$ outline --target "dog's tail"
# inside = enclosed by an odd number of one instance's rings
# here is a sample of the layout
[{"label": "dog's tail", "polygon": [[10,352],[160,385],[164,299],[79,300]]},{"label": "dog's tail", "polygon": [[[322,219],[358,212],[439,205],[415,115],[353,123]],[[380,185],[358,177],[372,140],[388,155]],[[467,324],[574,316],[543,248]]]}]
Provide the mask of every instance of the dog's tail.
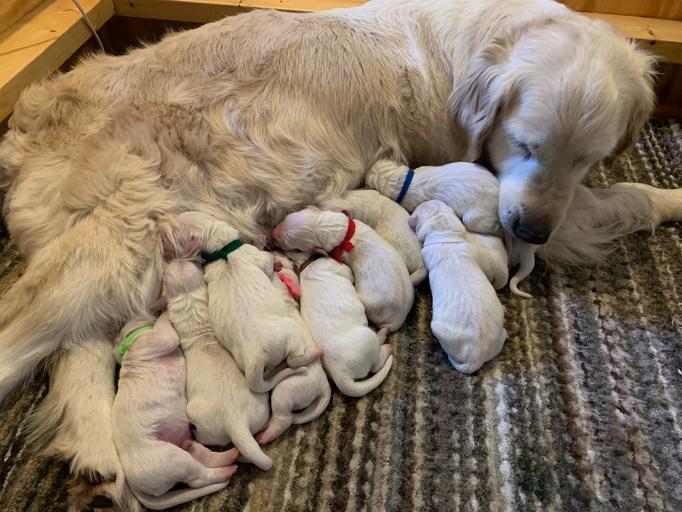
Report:
[{"label": "dog's tail", "polygon": [[392,366],[393,359],[393,355],[389,355],[383,367],[373,375],[362,381],[356,381],[350,378],[342,371],[332,364],[326,364],[325,366],[339,390],[345,395],[351,397],[360,397],[369,393],[378,387],[385,380],[389,373]]},{"label": "dog's tail", "polygon": [[331,399],[331,388],[325,377],[325,385],[322,391],[309,406],[301,411],[292,414],[292,420],[293,424],[303,424],[312,421],[321,415],[327,408]]},{"label": "dog's tail", "polygon": [[228,485],[229,481],[209,485],[199,488],[189,488],[172,491],[158,497],[141,493],[134,493],[138,500],[147,508],[153,510],[164,510],[222,490]]},{"label": "dog's tail", "polygon": [[[231,432],[232,438],[232,442],[239,451],[243,459],[252,463],[262,470],[268,470],[272,467],[273,463],[272,459],[263,452],[260,446],[251,433],[246,424],[240,424],[235,432]],[[234,426],[230,423],[230,427]]]}]

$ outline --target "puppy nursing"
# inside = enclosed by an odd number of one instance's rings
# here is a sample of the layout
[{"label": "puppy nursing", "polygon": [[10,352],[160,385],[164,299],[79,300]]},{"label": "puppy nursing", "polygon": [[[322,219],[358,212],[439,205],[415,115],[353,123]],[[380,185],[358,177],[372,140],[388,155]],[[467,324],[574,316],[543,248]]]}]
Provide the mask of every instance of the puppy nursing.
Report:
[{"label": "puppy nursing", "polygon": [[[236,470],[234,463],[238,455],[237,449],[219,453],[211,451],[192,439],[186,409],[185,391],[186,379],[185,361],[179,347],[179,339],[166,314],[162,315],[153,325],[144,320],[129,322],[121,332],[121,342],[114,353],[121,365],[118,387],[112,412],[114,442],[129,486],[142,504],[151,509],[164,509],[222,489]],[[186,483],[192,488],[168,492],[177,483]]]},{"label": "puppy nursing", "polygon": [[269,391],[286,377],[302,370],[302,367],[318,358],[319,354],[306,348],[303,330],[289,315],[286,303],[271,281],[274,271],[274,263],[272,255],[247,244],[239,242],[237,230],[211,217],[197,212],[189,212],[179,216],[180,230],[186,234],[178,236],[179,241],[197,240],[204,251],[203,256],[208,259],[204,273],[209,295],[209,317],[217,337],[230,352],[238,365],[242,370],[251,389],[260,393]]},{"label": "puppy nursing", "polygon": [[426,277],[426,270],[421,257],[421,246],[414,233],[409,227],[408,223],[409,213],[397,203],[374,190],[365,189],[349,191],[341,198],[324,201],[320,206],[324,209],[339,211],[349,210],[353,219],[359,220],[371,227],[379,235],[397,250],[405,262],[412,282],[415,286],[421,283]]},{"label": "puppy nursing", "polygon": [[369,170],[365,178],[367,186],[394,200],[400,199],[399,203],[410,213],[421,203],[434,199],[442,201],[450,207],[461,220],[467,230],[485,234],[502,234],[501,226],[498,217],[499,182],[494,175],[481,166],[466,162],[457,162],[435,167],[427,166],[420,167],[411,171],[408,167],[389,160],[379,160]]},{"label": "puppy nursing", "polygon": [[358,295],[365,308],[368,319],[379,327],[387,326],[391,332],[397,330],[404,322],[412,306],[414,295],[414,291],[405,263],[394,248],[363,222],[350,219],[341,212],[323,211],[316,207],[311,206],[300,211],[290,214],[273,230],[273,237],[284,250],[298,249],[305,252],[320,251],[331,254],[337,261],[345,263],[351,267]]},{"label": "puppy nursing", "polygon": [[[331,398],[331,387],[320,361],[316,360],[304,368],[303,372],[290,376],[276,385],[271,394],[271,402],[272,414],[266,429],[259,437],[259,441],[264,445],[281,435],[292,424],[302,424],[313,420],[319,416],[326,410]],[[285,255],[272,253],[277,265],[282,268],[272,277],[273,285],[278,289],[286,302],[290,316],[300,327],[304,332],[306,347],[322,356],[323,352],[316,344],[307,326],[301,316],[295,296],[300,296],[300,286],[299,279],[294,270],[292,262]]]},{"label": "puppy nursing", "polygon": [[[411,213],[418,205],[430,200],[439,200],[449,206],[460,219],[468,231],[484,234],[501,235],[502,229],[498,217],[499,182],[493,174],[479,165],[466,162],[457,162],[435,167],[427,166],[420,167],[412,171],[407,166],[388,160],[379,160],[371,167],[366,176],[367,186],[396,201]],[[509,283],[511,291],[517,295],[528,298],[530,294],[518,290],[518,284],[530,274],[534,266],[534,257],[537,246],[509,237],[510,266],[519,265],[519,269]]]},{"label": "puppy nursing", "polygon": [[173,261],[168,264],[164,277],[164,294],[167,300],[170,319],[179,335],[187,366],[187,413],[191,422],[195,427],[194,434],[197,440],[206,445],[225,446],[232,442],[241,454],[242,458],[265,470],[272,466],[272,460],[264,454],[252,434],[261,430],[269,420],[269,396],[265,393],[255,393],[251,391],[244,377],[230,354],[217,340],[210,324],[208,310],[208,293],[201,270],[192,261]]},{"label": "puppy nursing", "polygon": [[453,367],[464,373],[473,373],[486,362],[498,355],[502,348],[507,334],[504,328],[504,310],[494,290],[505,285],[508,277],[507,255],[501,240],[496,237],[468,233],[459,219],[449,207],[441,201],[434,200],[422,203],[413,212],[410,221],[419,239],[423,244],[422,255],[429,272],[429,280],[433,301],[432,331],[446,353]]},{"label": "puppy nursing", "polygon": [[[356,397],[362,396],[372,391],[384,381],[390,370],[392,363],[391,346],[385,342],[388,329],[384,327],[377,333],[369,328],[363,305],[358,298],[353,283],[353,274],[347,266],[327,257],[323,257],[312,262],[303,269],[300,276],[301,290],[301,315],[308,326],[316,343],[324,348],[323,365],[341,392],[347,396]],[[371,373],[375,374],[367,377]]]}]

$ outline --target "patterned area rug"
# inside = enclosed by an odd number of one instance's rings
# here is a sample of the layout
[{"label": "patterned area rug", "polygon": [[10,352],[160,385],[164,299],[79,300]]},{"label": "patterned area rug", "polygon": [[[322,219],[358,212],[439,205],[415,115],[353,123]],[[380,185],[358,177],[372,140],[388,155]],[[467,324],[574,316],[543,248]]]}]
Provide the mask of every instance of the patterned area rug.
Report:
[{"label": "patterned area rug", "polygon": [[[428,286],[421,286],[408,324],[391,339],[397,357],[389,379],[376,391],[364,399],[348,399],[336,393],[329,411],[314,423],[292,429],[267,449],[276,465],[267,473],[243,465],[228,489],[180,510],[322,511],[331,510],[565,511],[606,510],[682,510],[682,343],[681,338],[682,250],[680,225],[660,228],[654,236],[634,235],[623,241],[603,268],[536,269],[528,284],[535,298],[527,301],[503,292],[509,338],[500,357],[470,378],[452,370],[429,332],[430,300]],[[28,415],[46,392],[47,379],[41,376],[0,419],[0,509],[15,511],[66,511],[67,465],[32,453],[24,441]],[[622,180],[646,182],[663,187],[682,187],[682,123],[655,120],[647,126],[634,152],[620,159],[614,168],[592,176],[592,185],[604,186]],[[0,291],[18,277],[18,257],[6,246],[0,257]]]}]

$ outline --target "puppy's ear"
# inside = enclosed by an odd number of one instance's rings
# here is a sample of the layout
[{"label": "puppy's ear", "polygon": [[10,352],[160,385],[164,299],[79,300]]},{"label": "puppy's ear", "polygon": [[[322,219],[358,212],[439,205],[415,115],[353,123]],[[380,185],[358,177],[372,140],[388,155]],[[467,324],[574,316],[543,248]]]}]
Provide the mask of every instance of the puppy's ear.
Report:
[{"label": "puppy's ear", "polygon": [[315,248],[314,251],[315,254],[319,254],[326,257],[328,255],[327,251],[324,250],[320,248]]},{"label": "puppy's ear", "polygon": [[448,113],[467,134],[467,145],[464,160],[469,161],[474,161],[480,156],[485,139],[491,130],[498,112],[511,92],[511,84],[508,78],[503,77],[503,68],[508,59],[510,51],[503,37],[492,43],[472,59],[468,72],[463,81],[454,85],[453,90],[448,100]]}]

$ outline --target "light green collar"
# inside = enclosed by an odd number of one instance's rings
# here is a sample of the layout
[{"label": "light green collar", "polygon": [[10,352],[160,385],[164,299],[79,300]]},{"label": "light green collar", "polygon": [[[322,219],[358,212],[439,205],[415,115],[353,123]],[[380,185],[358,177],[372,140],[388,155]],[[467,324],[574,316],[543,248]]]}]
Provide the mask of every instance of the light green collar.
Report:
[{"label": "light green collar", "polygon": [[140,334],[150,331],[154,329],[154,324],[148,324],[134,330],[128,334],[118,347],[117,349],[120,357],[122,359],[130,346]]}]

